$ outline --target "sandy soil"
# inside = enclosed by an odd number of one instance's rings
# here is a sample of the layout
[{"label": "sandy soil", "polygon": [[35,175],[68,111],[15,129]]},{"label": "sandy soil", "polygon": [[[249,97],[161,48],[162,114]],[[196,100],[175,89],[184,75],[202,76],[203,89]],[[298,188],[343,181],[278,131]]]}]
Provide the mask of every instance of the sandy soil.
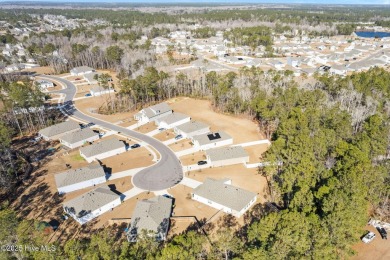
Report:
[{"label": "sandy soil", "polygon": [[168,146],[175,152],[185,150],[193,147],[193,146],[190,140],[186,139],[185,139],[178,141]]},{"label": "sandy soil", "polygon": [[91,111],[96,111],[102,104],[102,102],[105,102],[105,97],[101,96],[97,96],[99,97],[93,97],[85,99],[83,99],[75,101],[75,106],[79,109],[84,113],[109,122],[114,123],[122,122],[126,121],[130,118],[134,118],[133,117],[136,112],[136,111],[131,112],[119,113],[111,115],[104,115],[96,113],[92,113]]},{"label": "sandy soil", "polygon": [[134,129],[136,131],[142,133],[146,133],[150,132],[154,130],[156,130],[156,126],[154,122],[150,122]]},{"label": "sandy soil", "polygon": [[235,144],[257,140],[265,138],[260,132],[256,124],[251,120],[247,119],[242,116],[234,116],[217,113],[212,110],[210,101],[206,100],[200,100],[189,98],[176,98],[168,101],[173,110],[179,112],[190,115],[192,120],[198,120],[208,124],[211,126],[211,131],[224,131],[233,137],[233,140]]},{"label": "sandy soil", "polygon": [[366,226],[366,230],[374,232],[376,234],[376,238],[370,243],[366,244],[361,241],[355,245],[354,244],[353,249],[358,253],[350,259],[354,260],[368,260],[366,259],[375,260],[381,260],[390,259],[390,242],[387,240],[383,240],[380,235],[378,231],[372,226]]},{"label": "sandy soil", "polygon": [[142,147],[136,149],[127,151],[127,152],[101,160],[103,164],[112,169],[112,174],[130,169],[149,166],[155,163],[152,161],[153,157],[147,149]]},{"label": "sandy soil", "polygon": [[195,164],[199,161],[207,159],[206,158],[206,153],[203,151],[199,151],[194,153],[180,157],[180,161],[181,161],[183,165],[190,165]]},{"label": "sandy soil", "polygon": [[161,141],[166,141],[175,137],[176,135],[172,129],[167,129],[169,130],[166,130],[154,136],[153,137]]},{"label": "sandy soil", "polygon": [[269,146],[266,144],[260,144],[262,145],[257,145],[245,147],[244,148],[249,155],[249,163],[257,163],[262,161],[262,154],[268,150]]}]

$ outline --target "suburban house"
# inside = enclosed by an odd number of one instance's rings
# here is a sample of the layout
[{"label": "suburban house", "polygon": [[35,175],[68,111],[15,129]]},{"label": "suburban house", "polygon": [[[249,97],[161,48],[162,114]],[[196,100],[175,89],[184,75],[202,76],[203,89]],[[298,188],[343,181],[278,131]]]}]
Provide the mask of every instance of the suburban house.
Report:
[{"label": "suburban house", "polygon": [[155,122],[159,129],[160,128],[170,129],[182,124],[189,122],[191,120],[190,116],[180,113],[175,112],[173,113],[168,115],[160,118],[155,121]]},{"label": "suburban house", "polygon": [[95,143],[91,145],[80,148],[80,155],[84,158],[90,163],[95,160],[99,160],[113,156],[121,153],[126,152],[126,146],[124,142],[116,138],[110,138],[112,139],[107,139],[102,141],[98,143]]},{"label": "suburban house", "polygon": [[206,153],[208,164],[214,167],[224,166],[229,165],[245,163],[249,162],[249,156],[242,146],[234,146],[232,147],[222,147],[211,149],[206,151]]},{"label": "suburban house", "polygon": [[94,132],[92,129],[88,128],[83,128],[85,129],[80,129],[76,131],[66,134],[60,137],[59,139],[61,143],[62,144],[72,149],[76,148],[81,146],[87,142],[91,142],[95,141],[99,139],[99,134],[98,132]]},{"label": "suburban house", "polygon": [[138,113],[134,115],[134,119],[139,121],[146,122],[154,121],[160,118],[168,115],[173,113],[172,109],[170,107],[167,103],[163,102],[164,103],[157,104],[153,106],[143,109]]},{"label": "suburban house", "polygon": [[162,196],[158,196],[149,199],[138,201],[134,210],[129,228],[127,232],[127,238],[129,242],[136,242],[138,237],[141,233],[142,230],[146,230],[149,235],[153,235],[156,239],[158,241],[166,240],[166,236],[169,228],[170,223],[170,219],[172,208],[172,199]]},{"label": "suburban house", "polygon": [[226,133],[222,131],[214,133],[209,133],[198,135],[192,136],[191,140],[195,147],[199,148],[201,150],[207,150],[213,148],[224,146],[228,145],[233,144],[233,138],[229,135]]},{"label": "suburban house", "polygon": [[190,138],[193,136],[208,133],[210,132],[210,126],[202,122],[198,121],[191,121],[178,126],[177,125],[174,129],[174,131],[177,135],[181,135],[185,138]]},{"label": "suburban house", "polygon": [[86,167],[75,169],[69,170],[55,175],[55,180],[59,194],[68,193],[77,190],[82,189],[100,184],[106,182],[106,176],[103,167],[98,164],[93,164]]},{"label": "suburban house", "polygon": [[332,65],[329,71],[332,75],[346,75],[348,70],[346,66],[344,65]]},{"label": "suburban house", "polygon": [[97,81],[99,80],[95,79],[95,75],[100,75],[100,73],[94,72],[90,73],[88,73],[83,75],[84,81],[85,79],[88,83],[89,84],[96,84],[99,82]]},{"label": "suburban house", "polygon": [[79,66],[81,67],[76,67],[70,70],[70,74],[73,76],[82,76],[82,75],[90,73],[95,72],[95,69],[92,68],[87,66]]},{"label": "suburban house", "polygon": [[65,212],[71,216],[79,223],[82,225],[91,220],[103,214],[108,211],[113,210],[113,208],[121,204],[121,200],[120,196],[111,190],[110,190],[108,186],[103,187],[99,187],[93,190],[83,194],[75,198],[64,203],[63,207]]},{"label": "suburban house", "polygon": [[226,213],[231,214],[236,217],[240,217],[255,203],[257,198],[257,194],[231,185],[231,180],[227,179],[218,180],[207,178],[204,183],[200,185],[194,189],[191,195],[192,199],[214,208],[221,210]]},{"label": "suburban house", "polygon": [[80,130],[80,125],[74,121],[70,120],[69,121],[63,122],[43,129],[39,131],[39,135],[44,139],[48,141],[51,140],[56,140],[58,139],[65,134],[73,132]]},{"label": "suburban house", "polygon": [[37,80],[36,82],[38,86],[41,90],[47,90],[45,89],[50,88],[54,87],[54,86],[53,82],[52,82],[45,80]]},{"label": "suburban house", "polygon": [[99,96],[101,95],[115,92],[115,90],[114,89],[110,87],[106,88],[103,88],[102,86],[96,86],[90,89],[90,94],[93,96]]}]

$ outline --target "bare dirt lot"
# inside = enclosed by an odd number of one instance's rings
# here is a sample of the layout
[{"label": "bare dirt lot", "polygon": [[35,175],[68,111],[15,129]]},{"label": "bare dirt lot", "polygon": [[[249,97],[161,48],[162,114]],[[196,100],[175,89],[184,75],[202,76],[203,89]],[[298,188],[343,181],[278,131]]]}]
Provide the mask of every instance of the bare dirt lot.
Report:
[{"label": "bare dirt lot", "polygon": [[368,244],[366,244],[360,241],[360,242],[353,246],[353,248],[357,253],[356,255],[351,258],[351,259],[356,260],[368,260],[366,259],[375,260],[381,260],[390,259],[390,241],[388,240],[383,240],[380,235],[378,231],[372,226],[366,226],[366,230],[374,232],[376,234],[376,238],[371,242]]},{"label": "bare dirt lot", "polygon": [[270,145],[264,144],[259,144],[261,145],[256,145],[252,146],[244,147],[245,151],[249,154],[249,163],[257,163],[262,161],[262,154],[266,152],[268,150],[269,146]]},{"label": "bare dirt lot", "polygon": [[172,129],[168,129],[168,130],[163,131],[154,136],[153,137],[161,141],[166,141],[175,137],[176,135]]},{"label": "bare dirt lot", "polygon": [[152,161],[153,157],[147,149],[143,147],[140,147],[115,156],[110,157],[102,160],[102,163],[111,168],[113,174],[130,169],[142,167],[146,167],[151,165],[155,162]]},{"label": "bare dirt lot", "polygon": [[210,101],[194,99],[185,97],[168,100],[168,102],[174,111],[180,112],[191,116],[191,119],[201,121],[210,125],[212,131],[224,131],[233,137],[234,144],[253,141],[265,138],[260,132],[256,124],[252,120],[244,118],[243,116],[236,116],[221,114],[213,111]]},{"label": "bare dirt lot", "polygon": [[136,131],[142,133],[146,133],[150,132],[154,130],[156,130],[156,126],[154,122],[150,122],[134,129]]},{"label": "bare dirt lot", "polygon": [[199,152],[191,153],[191,154],[180,157],[180,161],[181,161],[183,165],[190,165],[195,164],[199,161],[207,159],[206,158],[206,153],[203,151],[197,151]]},{"label": "bare dirt lot", "polygon": [[44,67],[39,67],[28,69],[21,70],[23,71],[36,72],[34,73],[41,74],[53,74],[54,72],[53,68],[52,68],[48,66],[42,66]]},{"label": "bare dirt lot", "polygon": [[128,121],[129,118],[133,118],[133,117],[136,112],[136,111],[131,112],[119,113],[111,115],[103,115],[92,111],[97,111],[106,100],[104,96],[97,96],[99,97],[94,97],[83,99],[82,99],[75,101],[75,106],[79,109],[84,113],[91,116],[113,123],[119,123],[123,122]]},{"label": "bare dirt lot", "polygon": [[184,140],[179,140],[176,142],[168,146],[175,152],[184,150],[192,148],[193,146],[190,140],[186,139],[182,139]]}]

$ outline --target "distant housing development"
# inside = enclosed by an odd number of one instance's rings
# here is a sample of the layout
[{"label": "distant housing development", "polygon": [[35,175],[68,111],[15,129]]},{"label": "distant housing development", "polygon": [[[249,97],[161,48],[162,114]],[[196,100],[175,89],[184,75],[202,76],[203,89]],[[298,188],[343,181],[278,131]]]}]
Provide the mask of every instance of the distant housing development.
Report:
[{"label": "distant housing development", "polygon": [[82,168],[69,170],[55,175],[55,179],[58,191],[60,194],[67,193],[77,190],[82,189],[100,184],[106,182],[106,175],[103,167],[98,164],[92,164]]},{"label": "distant housing development", "polygon": [[121,204],[121,200],[120,196],[111,190],[107,187],[99,187],[82,195],[75,198],[64,203],[63,207],[65,212],[74,218],[78,223],[83,224],[101,215],[108,211],[113,209]]},{"label": "distant housing development", "polygon": [[256,201],[257,197],[257,194],[231,185],[231,180],[225,179],[221,180],[217,180],[209,178],[205,180],[205,182],[193,190],[192,195],[192,199],[200,202],[217,209],[222,210],[226,213],[231,214],[237,217],[241,217]]},{"label": "distant housing development", "polygon": [[136,242],[139,235],[141,235],[143,230],[147,231],[147,233],[154,237],[158,241],[166,240],[168,230],[170,223],[170,219],[172,208],[172,199],[162,196],[158,196],[150,199],[138,201],[136,207],[132,216],[132,218],[127,234],[127,238],[129,242]]}]

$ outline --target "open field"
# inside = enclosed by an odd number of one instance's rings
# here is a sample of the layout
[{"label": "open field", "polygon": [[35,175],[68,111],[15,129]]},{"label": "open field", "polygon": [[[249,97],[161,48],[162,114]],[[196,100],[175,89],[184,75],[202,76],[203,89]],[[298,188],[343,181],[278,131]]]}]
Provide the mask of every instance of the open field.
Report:
[{"label": "open field", "polygon": [[257,125],[251,120],[247,119],[242,116],[238,117],[239,116],[226,115],[213,111],[210,101],[206,100],[201,100],[181,97],[169,100],[168,102],[174,111],[190,115],[192,120],[199,120],[211,126],[211,131],[224,131],[233,137],[234,144],[253,141],[265,138],[260,132]]},{"label": "open field", "polygon": [[54,72],[53,68],[52,68],[48,66],[45,66],[41,67],[37,67],[29,69],[23,69],[22,71],[34,72],[38,74],[54,74]]},{"label": "open field", "polygon": [[108,122],[115,123],[119,123],[123,122],[128,121],[129,118],[133,118],[133,117],[136,112],[136,111],[121,113],[114,114],[110,115],[105,115],[99,114],[96,112],[102,104],[106,101],[104,96],[100,96],[96,97],[92,97],[84,99],[81,99],[74,102],[76,107],[86,114]]}]

